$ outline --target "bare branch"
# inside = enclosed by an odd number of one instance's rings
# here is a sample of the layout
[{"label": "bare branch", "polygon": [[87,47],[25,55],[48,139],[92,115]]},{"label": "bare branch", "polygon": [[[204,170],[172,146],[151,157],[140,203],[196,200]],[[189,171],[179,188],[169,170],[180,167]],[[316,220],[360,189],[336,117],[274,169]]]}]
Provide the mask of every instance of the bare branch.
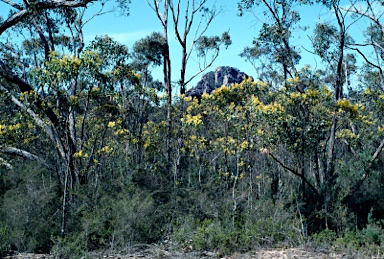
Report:
[{"label": "bare branch", "polygon": [[380,44],[379,46],[379,43],[372,39],[372,45],[378,48],[382,51],[384,51],[384,46],[383,48]]},{"label": "bare branch", "polygon": [[57,148],[60,154],[63,158],[65,157],[65,153],[64,151],[65,149],[60,140],[59,135],[54,132],[52,128],[47,125],[34,111],[22,103],[5,88],[4,87],[0,85],[0,91],[5,93],[10,97],[11,101],[15,104],[20,108],[28,113],[33,118],[36,123],[50,138],[56,145]]},{"label": "bare branch", "polygon": [[[31,92],[35,92],[35,91],[32,86],[25,82],[15,75],[13,73],[11,69],[4,63],[0,60],[0,76],[4,78],[7,82],[14,84],[18,87],[21,93]],[[43,101],[39,95],[37,100],[34,104],[40,109],[45,112],[47,116],[55,127],[59,127],[59,120],[55,113],[54,113],[52,109],[44,109],[43,105]]]},{"label": "bare branch", "polygon": [[48,164],[41,158],[27,151],[19,149],[12,147],[0,147],[0,153],[16,156],[22,157],[39,163],[43,165],[49,170],[54,171],[55,169],[54,167]]},{"label": "bare branch", "polygon": [[[180,8],[180,0],[178,2],[177,6],[177,10],[175,10],[172,0],[167,0],[169,5],[169,6],[172,16],[176,37],[178,41],[182,47],[185,47],[185,41],[181,38],[179,29],[178,25],[179,26]],[[189,2],[189,0],[187,3],[186,12],[188,12]],[[188,17],[186,13],[186,18]]]},{"label": "bare branch", "polygon": [[317,196],[321,196],[320,195],[318,191],[308,180],[304,175],[298,173],[296,170],[289,167],[282,162],[281,159],[278,158],[269,151],[268,150],[268,155],[275,161],[280,165],[286,170],[301,178],[314,192]]},{"label": "bare branch", "polygon": [[11,1],[12,0],[0,0],[5,3],[6,3],[15,8],[19,10],[22,10],[23,8],[24,7],[20,5]]},{"label": "bare branch", "polygon": [[[161,14],[160,10],[159,5],[161,1],[159,0],[153,0],[154,5],[153,5],[148,1],[150,0],[146,0],[147,3],[150,8],[155,12],[163,27],[166,27],[167,23],[167,10],[164,10],[164,14]],[[164,0],[166,1],[168,0]]]},{"label": "bare branch", "polygon": [[[340,7],[339,8],[344,11],[362,15],[362,16],[366,17],[372,21],[381,28],[384,33],[384,25],[381,23],[380,23],[379,19],[372,15],[368,13],[368,9],[367,11],[360,10],[355,7],[357,6],[353,6],[353,10],[352,7],[348,8]],[[370,2],[368,1],[367,1],[368,3]]]},{"label": "bare branch", "polygon": [[102,5],[102,6],[99,11],[98,11],[92,15],[85,21],[82,23],[81,27],[84,27],[85,25],[96,17],[98,16],[102,16],[102,15],[115,12],[117,8],[115,7],[109,10],[104,11],[104,9],[105,5]]},{"label": "bare branch", "polygon": [[213,20],[218,14],[218,12],[214,11],[212,11],[211,14],[205,24],[204,28],[199,32],[202,23],[202,19],[201,18],[195,32],[194,39],[187,54],[187,61],[188,61],[192,53],[194,47],[198,39],[204,35],[208,29]]},{"label": "bare branch", "polygon": [[353,196],[360,188],[366,179],[370,174],[374,163],[380,154],[384,147],[384,138],[380,143],[379,145],[372,156],[368,164],[364,170],[358,182],[356,182],[354,186],[350,189],[349,193],[344,197],[343,202],[344,203],[348,203]]},{"label": "bare branch", "polygon": [[16,13],[3,22],[0,26],[0,35],[6,30],[11,27],[15,25],[21,21],[25,18],[30,14],[30,11],[29,11],[25,9],[18,12]]},{"label": "bare branch", "polygon": [[86,7],[87,4],[96,0],[86,0],[76,1],[56,0],[52,0],[50,1],[42,2],[38,2],[34,4],[33,8],[29,7],[18,12],[14,14],[6,20],[0,25],[0,35],[6,30],[15,25],[29,16],[33,14],[34,14],[34,10],[41,10],[54,9],[64,7],[74,8],[79,7]]},{"label": "bare branch", "polygon": [[382,68],[380,66],[373,63],[369,60],[368,59],[362,52],[362,51],[357,48],[346,47],[352,50],[354,50],[358,52],[365,61],[366,62],[370,65],[376,68],[377,70],[378,68],[380,78],[381,80],[380,88],[384,91],[384,85],[383,87],[384,82],[382,81],[384,81]]},{"label": "bare branch", "polygon": [[197,72],[186,81],[185,84],[186,86],[189,83],[200,74],[206,70],[210,67],[211,67],[211,66],[217,58],[219,53],[218,54],[218,50],[213,57],[211,59],[209,63],[204,63],[204,65],[202,68],[199,64],[199,71]]},{"label": "bare branch", "polygon": [[11,169],[12,171],[13,167],[13,166],[4,159],[0,157],[0,165],[3,165],[9,169]]},{"label": "bare branch", "polygon": [[357,51],[366,62],[370,65],[380,70],[381,72],[381,67],[375,64],[368,60],[368,59],[358,48],[354,48],[346,46],[348,47],[346,48]]}]

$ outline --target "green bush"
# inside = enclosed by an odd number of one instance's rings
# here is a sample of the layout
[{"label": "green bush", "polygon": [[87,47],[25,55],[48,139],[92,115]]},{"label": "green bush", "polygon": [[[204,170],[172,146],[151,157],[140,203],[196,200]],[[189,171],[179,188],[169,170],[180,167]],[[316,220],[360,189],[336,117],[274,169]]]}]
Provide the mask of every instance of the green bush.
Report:
[{"label": "green bush", "polygon": [[55,241],[54,251],[56,255],[71,258],[77,258],[83,256],[87,253],[92,251],[107,250],[112,252],[124,250],[137,243],[149,243],[160,240],[162,224],[157,224],[156,217],[156,210],[152,196],[144,191],[139,190],[118,181],[110,182],[109,190],[103,189],[107,187],[91,188],[84,186],[83,189],[78,189],[75,196],[77,201],[71,201],[71,205],[68,209],[67,233],[64,238],[57,238]]},{"label": "green bush", "polygon": [[284,211],[282,207],[278,210],[274,206],[268,207],[270,201],[259,201],[257,209],[240,213],[235,213],[230,210],[223,210],[219,218],[199,220],[195,219],[193,215],[189,215],[182,220],[174,228],[173,239],[183,248],[189,247],[195,250],[208,250],[226,254],[238,251],[246,251],[257,248],[261,246],[268,247],[272,247],[284,245],[288,247],[300,245],[303,241],[303,237],[301,231],[299,230],[300,222],[293,214]]},{"label": "green bush", "polygon": [[3,180],[6,184],[6,190],[0,198],[0,249],[4,250],[15,250],[21,252],[27,251],[30,252],[49,252],[52,246],[51,236],[59,234],[60,228],[60,222],[58,210],[59,206],[56,184],[51,175],[37,165],[27,164],[20,165],[12,171],[7,172],[7,174],[2,176]]},{"label": "green bush", "polygon": [[361,230],[347,230],[338,233],[332,230],[324,230],[309,237],[309,242],[313,249],[318,250],[325,250],[339,252],[348,254],[356,258],[372,258],[372,256],[384,256],[384,247],[382,246],[384,239],[384,231],[379,222],[375,222],[371,219],[371,213],[368,217],[368,223],[366,227]]},{"label": "green bush", "polygon": [[384,220],[383,220],[376,222],[375,221],[372,216],[373,212],[372,208],[370,212],[368,215],[368,223],[367,225],[361,232],[364,243],[368,245],[376,245],[380,246],[383,243],[384,239],[384,231],[382,227],[384,222]]}]

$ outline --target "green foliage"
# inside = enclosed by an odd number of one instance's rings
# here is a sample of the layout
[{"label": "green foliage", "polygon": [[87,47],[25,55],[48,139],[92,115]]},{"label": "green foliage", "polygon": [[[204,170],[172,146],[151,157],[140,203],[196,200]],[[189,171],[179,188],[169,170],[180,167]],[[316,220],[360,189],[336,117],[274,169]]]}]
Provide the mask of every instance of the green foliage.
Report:
[{"label": "green foliage", "polygon": [[317,23],[314,33],[313,44],[314,50],[320,57],[324,59],[329,58],[330,52],[334,51],[335,46],[331,46],[332,44],[336,44],[337,42],[335,39],[338,37],[337,32],[337,28],[334,26],[330,24],[323,23],[319,23],[318,25]]},{"label": "green foliage", "polygon": [[[373,238],[378,242],[377,236],[378,232],[382,233],[383,229],[377,225],[373,227],[372,226],[366,229],[355,231],[347,230],[341,233],[337,233],[333,231],[329,230],[325,230],[319,233],[312,235],[309,240],[309,243],[312,248],[316,250],[322,250],[339,252],[343,253],[347,253],[355,257],[362,258],[372,258],[372,256],[380,256],[384,255],[384,251],[380,244],[373,242]],[[371,227],[375,229],[366,230]]]},{"label": "green foliage", "polygon": [[383,255],[384,251],[382,245],[381,245],[384,239],[384,231],[382,222],[377,222],[372,219],[372,209],[368,216],[368,224],[362,230],[355,230],[347,229],[338,232],[327,229],[315,234],[311,235],[309,239],[309,242],[313,249],[332,250],[338,252],[342,252],[350,254],[360,258],[371,258],[371,256],[376,256]]},{"label": "green foliage", "polygon": [[148,66],[152,64],[155,66],[160,66],[163,61],[163,56],[165,52],[166,43],[164,38],[161,34],[157,32],[153,32],[151,35],[144,38],[136,42],[133,47],[134,55],[135,61],[134,59],[134,64],[137,64],[138,69],[140,70],[141,66]]},{"label": "green foliage", "polygon": [[0,214],[0,230],[1,248],[0,252],[5,252],[8,250],[41,252],[49,252],[52,245],[51,236],[59,234],[59,222],[58,215],[55,208],[58,204],[57,198],[57,183],[53,180],[51,175],[37,166],[30,163],[22,163],[13,171],[1,176],[2,180],[5,184],[5,191],[0,200],[1,205]]},{"label": "green foliage", "polygon": [[205,36],[201,36],[196,42],[195,48],[196,48],[198,55],[199,56],[204,57],[208,55],[206,54],[210,51],[218,52],[220,49],[220,45],[224,45],[226,49],[228,46],[232,44],[230,37],[228,32],[224,32],[221,37],[217,36],[210,36],[212,37]]},{"label": "green foliage", "polygon": [[98,190],[85,188],[75,195],[79,206],[67,215],[70,219],[67,224],[67,228],[72,230],[63,238],[59,237],[55,239],[55,243],[52,251],[54,254],[68,258],[81,257],[91,251],[106,250],[115,251],[139,243],[149,243],[159,239],[162,234],[161,229],[162,225],[155,225],[160,223],[154,219],[159,216],[155,214],[156,209],[151,195],[116,180],[110,183],[110,186],[101,185]]},{"label": "green foliage", "polygon": [[375,221],[372,217],[373,208],[368,215],[368,223],[366,227],[362,231],[363,236],[362,237],[366,244],[369,245],[376,245],[380,246],[384,240],[384,234],[383,225],[384,221],[382,220],[379,222],[375,222]]},{"label": "green foliage", "polygon": [[[169,94],[172,88],[152,78],[152,69],[161,65],[168,54],[168,44],[161,33],[154,33],[136,42],[131,49],[107,36],[98,36],[86,47],[79,41],[83,26],[81,13],[68,7],[53,11],[45,10],[34,15],[37,25],[33,28],[23,22],[17,29],[27,38],[19,45],[10,40],[1,43],[0,90],[0,257],[13,251],[48,252],[63,258],[84,258],[94,251],[125,251],[137,244],[159,243],[164,240],[176,241],[180,248],[191,250],[210,250],[223,254],[268,247],[296,247],[306,244],[313,248],[347,252],[357,258],[383,254],[383,204],[384,186],[382,145],[384,136],[384,94],[379,66],[369,62],[359,71],[354,53],[345,52],[341,64],[333,62],[340,52],[338,28],[328,21],[316,26],[313,42],[314,51],[327,63],[326,71],[314,70],[309,66],[295,69],[301,57],[299,47],[292,45],[293,33],[298,27],[300,16],[297,7],[312,1],[245,1],[239,1],[240,12],[260,6],[266,17],[251,46],[245,48],[241,56],[256,66],[259,82],[246,77],[240,84],[224,85],[199,99],[161,94],[165,87]],[[229,34],[207,37],[203,26],[198,25],[195,42],[189,45],[186,39],[191,27],[185,27],[185,40],[178,34],[186,64],[191,54],[186,46],[194,47],[203,64],[209,66],[209,53],[215,59],[220,49],[231,44]],[[378,59],[382,59],[382,33],[378,25],[367,27],[366,35],[380,45],[374,48]],[[215,10],[206,8],[203,1],[196,11],[210,22],[216,14]],[[333,90],[336,78],[348,89],[340,99],[335,100]],[[181,70],[181,88],[187,83],[184,66]],[[337,65],[342,65],[342,78],[334,73]],[[356,72],[361,82],[349,84]],[[327,8],[337,2],[323,1]],[[129,1],[119,1],[124,8]],[[179,17],[174,8],[173,19]],[[353,41],[346,35],[348,45]],[[44,33],[36,34],[39,27]]]},{"label": "green foliage", "polygon": [[215,251],[221,254],[230,254],[236,251],[246,251],[263,247],[272,247],[276,246],[291,247],[295,247],[301,244],[304,240],[302,234],[299,229],[300,223],[299,219],[289,214],[285,211],[272,206],[271,200],[259,200],[254,203],[255,209],[241,212],[234,212],[227,208],[222,210],[219,218],[212,219],[196,220],[191,214],[174,227],[174,240],[182,247],[195,250],[206,250]]}]

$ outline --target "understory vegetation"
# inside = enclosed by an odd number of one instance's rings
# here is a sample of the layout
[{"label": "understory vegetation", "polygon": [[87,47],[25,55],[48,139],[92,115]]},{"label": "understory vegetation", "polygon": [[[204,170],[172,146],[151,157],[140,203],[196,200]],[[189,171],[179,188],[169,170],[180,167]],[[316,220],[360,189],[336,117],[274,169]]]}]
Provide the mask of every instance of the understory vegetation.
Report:
[{"label": "understory vegetation", "polygon": [[[324,1],[312,4],[324,5],[336,22],[317,25],[312,38],[313,51],[324,62],[324,69],[315,69],[309,65],[297,68],[300,57],[298,49],[289,42],[299,20],[298,5],[311,4],[305,1],[239,1],[239,11],[244,12],[265,8],[266,21],[251,47],[246,47],[241,55],[258,68],[254,78],[246,76],[242,82],[222,86],[211,93],[192,98],[185,95],[185,86],[190,82],[181,71],[180,81],[175,82],[170,73],[170,55],[167,34],[155,33],[137,41],[131,49],[108,36],[99,36],[85,46],[82,40],[83,16],[89,0],[67,2],[57,1],[15,4],[7,1],[15,11],[6,19],[1,19],[0,88],[0,257],[17,252],[51,253],[61,258],[85,258],[89,252],[101,251],[120,252],[142,244],[171,244],[177,249],[188,251],[212,251],[223,254],[275,247],[281,248],[300,247],[307,249],[347,253],[361,259],[384,255],[384,109],[384,82],[381,67],[383,56],[383,26],[378,19],[365,30],[366,43],[376,55],[365,55],[347,32],[348,19],[372,19],[379,16],[374,8],[358,9],[357,3],[347,10],[337,1]],[[214,58],[231,43],[229,35],[207,37],[202,34],[191,44],[199,57],[205,59]],[[180,12],[171,0],[153,1],[154,12],[163,13],[161,5],[172,14],[168,18],[175,23]],[[205,6],[210,2],[199,1],[190,8],[202,8],[188,15],[213,15]],[[12,33],[5,35],[6,30],[21,33],[25,36],[21,44],[11,43]],[[164,70],[164,80],[160,82],[151,76],[152,69],[159,66]],[[175,30],[183,50],[187,50],[186,43]],[[167,29],[166,19],[159,15],[160,23]],[[358,68],[356,56],[362,57],[363,63]],[[379,3],[375,1],[365,1],[368,6]],[[127,8],[123,2],[119,8]]]}]

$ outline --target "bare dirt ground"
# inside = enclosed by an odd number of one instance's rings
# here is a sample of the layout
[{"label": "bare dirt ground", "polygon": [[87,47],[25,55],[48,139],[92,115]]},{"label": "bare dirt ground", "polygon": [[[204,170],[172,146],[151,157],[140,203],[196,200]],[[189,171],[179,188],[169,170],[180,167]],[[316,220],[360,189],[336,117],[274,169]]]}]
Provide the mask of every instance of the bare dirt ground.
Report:
[{"label": "bare dirt ground", "polygon": [[[118,254],[110,255],[106,254],[102,255],[93,254],[86,258],[115,259],[141,259],[145,258],[162,259],[176,259],[180,258],[191,259],[199,259],[197,258],[206,259],[214,258],[227,259],[315,259],[338,258],[355,258],[344,254],[326,253],[306,251],[302,249],[296,249],[292,248],[286,249],[277,249],[263,250],[246,253],[238,253],[228,256],[219,255],[212,252],[187,252],[167,251],[156,247],[134,252],[127,254]],[[45,254],[45,255],[22,253],[17,255],[5,257],[7,259],[56,259],[55,256]]]}]

